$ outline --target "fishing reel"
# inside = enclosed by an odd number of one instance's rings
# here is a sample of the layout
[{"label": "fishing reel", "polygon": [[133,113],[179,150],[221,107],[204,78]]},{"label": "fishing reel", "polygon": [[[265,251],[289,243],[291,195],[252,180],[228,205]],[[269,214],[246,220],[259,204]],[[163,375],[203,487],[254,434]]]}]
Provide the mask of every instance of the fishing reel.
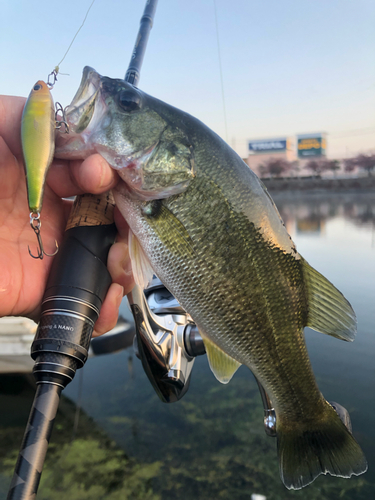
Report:
[{"label": "fishing reel", "polygon": [[180,400],[188,389],[192,370],[196,356],[206,354],[203,341],[196,326],[190,317],[173,296],[155,275],[148,288],[143,291],[137,284],[128,296],[129,303],[135,320],[136,328],[136,335],[134,339],[134,346],[136,354],[141,360],[144,369],[157,394],[163,402],[171,403]]},{"label": "fishing reel", "polygon": [[[128,296],[129,303],[135,320],[136,328],[136,335],[134,339],[134,348],[137,356],[141,359],[143,367],[155,391],[163,402],[170,403],[177,401],[182,398],[189,388],[191,374],[196,356],[205,354],[205,349],[202,337],[192,319],[158,278],[154,276],[149,286],[144,291],[137,285]],[[264,408],[264,423],[266,435],[276,436],[276,416],[270,400],[262,385],[257,380]]]}]

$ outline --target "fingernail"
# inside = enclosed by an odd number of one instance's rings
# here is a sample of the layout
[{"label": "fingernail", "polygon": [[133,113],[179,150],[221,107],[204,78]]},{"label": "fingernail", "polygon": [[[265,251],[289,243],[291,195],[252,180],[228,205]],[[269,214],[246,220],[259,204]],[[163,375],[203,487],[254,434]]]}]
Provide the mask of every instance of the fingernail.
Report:
[{"label": "fingernail", "polygon": [[108,177],[108,169],[109,167],[107,162],[102,157],[100,160],[101,173],[100,174],[100,180],[99,187],[102,188],[110,187],[112,183],[112,177],[110,176],[109,180]]},{"label": "fingernail", "polygon": [[123,252],[127,254],[121,262],[121,266],[125,274],[129,276],[130,275],[132,274],[132,266],[130,257],[129,252],[128,245],[125,243],[123,243],[126,247]]},{"label": "fingernail", "polygon": [[124,287],[120,285],[119,284],[120,289],[118,294],[116,298],[118,304],[120,304],[121,303],[124,296]]}]

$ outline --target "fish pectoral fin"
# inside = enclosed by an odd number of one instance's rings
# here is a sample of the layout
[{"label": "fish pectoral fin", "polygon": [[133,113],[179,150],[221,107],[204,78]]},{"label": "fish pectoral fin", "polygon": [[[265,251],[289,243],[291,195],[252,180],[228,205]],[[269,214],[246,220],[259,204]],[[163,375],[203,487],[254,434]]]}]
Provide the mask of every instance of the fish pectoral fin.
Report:
[{"label": "fish pectoral fin", "polygon": [[323,276],[302,259],[303,265],[303,271],[308,297],[308,315],[307,326],[322,333],[347,341],[353,341],[357,330],[356,323],[356,316],[350,304],[342,294]]},{"label": "fish pectoral fin", "polygon": [[241,364],[223,351],[212,342],[206,338],[203,337],[203,339],[210,367],[215,376],[221,383],[226,384],[229,382]]},{"label": "fish pectoral fin", "polygon": [[128,238],[129,246],[129,253],[131,261],[132,267],[132,271],[135,283],[140,286],[142,290],[146,288],[151,281],[154,273],[148,258],[133,232],[129,228],[129,234]]},{"label": "fish pectoral fin", "polygon": [[[150,224],[158,235],[161,240],[170,250],[172,252],[177,255],[184,255],[193,256],[195,253],[192,240],[187,230],[177,217],[164,205],[161,203],[156,217],[151,217],[148,219]],[[157,223],[159,216],[162,220],[162,224]]]}]

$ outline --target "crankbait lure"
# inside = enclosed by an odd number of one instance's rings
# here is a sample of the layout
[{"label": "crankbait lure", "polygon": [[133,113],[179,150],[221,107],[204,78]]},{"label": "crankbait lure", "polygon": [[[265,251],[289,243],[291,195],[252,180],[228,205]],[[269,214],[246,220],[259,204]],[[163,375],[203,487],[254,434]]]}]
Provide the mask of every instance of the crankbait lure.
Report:
[{"label": "crankbait lure", "polygon": [[33,87],[26,102],[23,112],[21,126],[21,140],[26,174],[28,199],[30,214],[30,223],[38,238],[39,248],[37,256],[32,255],[29,248],[30,255],[35,258],[43,258],[43,254],[48,255],[54,255],[58,249],[52,254],[47,254],[44,250],[40,234],[40,213],[42,206],[42,201],[46,175],[53,158],[55,143],[55,131],[56,125],[54,103],[49,87],[45,82],[40,80]]},{"label": "crankbait lure", "polygon": [[[44,188],[46,176],[53,159],[55,144],[55,129],[65,125],[65,132],[70,133],[65,118],[65,113],[60,103],[56,103],[56,108],[50,91],[56,82],[59,71],[59,66],[69,51],[75,39],[85,22],[88,14],[95,0],[93,0],[80,27],[76,33],[61,61],[48,76],[47,83],[40,80],[33,86],[25,105],[23,112],[21,126],[21,139],[27,183],[28,200],[30,212],[30,224],[37,237],[39,246],[37,256],[32,255],[29,247],[29,254],[34,258],[42,259],[43,255],[52,256],[56,254],[59,249],[56,241],[56,251],[51,254],[45,253],[40,233],[41,224],[40,213],[42,206]],[[60,120],[58,115],[63,116]]]}]

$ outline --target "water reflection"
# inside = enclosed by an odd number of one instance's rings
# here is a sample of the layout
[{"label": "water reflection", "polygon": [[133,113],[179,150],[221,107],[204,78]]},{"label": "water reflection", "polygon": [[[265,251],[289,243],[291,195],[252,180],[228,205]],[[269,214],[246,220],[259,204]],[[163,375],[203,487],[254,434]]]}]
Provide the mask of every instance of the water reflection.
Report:
[{"label": "water reflection", "polygon": [[[248,369],[242,367],[227,387],[219,384],[210,372],[205,357],[196,359],[189,393],[178,403],[167,405],[161,403],[146,378],[139,360],[129,350],[91,359],[84,369],[82,398],[80,400],[78,376],[67,389],[52,438],[38,498],[45,500],[64,498],[97,500],[101,499],[200,500],[222,499],[249,500],[252,494],[262,494],[269,500],[301,499],[306,500],[367,500],[373,497],[375,486],[375,360],[375,250],[373,237],[375,221],[375,195],[345,195],[298,197],[277,193],[274,198],[298,249],[305,258],[337,286],[354,306],[358,320],[358,334],[354,343],[348,343],[307,330],[306,339],[312,363],[320,388],[327,399],[339,402],[350,412],[355,436],[366,454],[370,469],[365,475],[348,480],[322,476],[302,491],[287,491],[280,482],[275,440],[266,436],[263,429],[263,410],[256,383]],[[0,405],[4,410],[0,415],[0,497],[5,496],[33,394],[32,388],[0,377]],[[75,441],[71,440],[76,408],[73,402],[83,406]]]},{"label": "water reflection", "polygon": [[367,193],[360,195],[352,193],[342,194],[338,193],[334,193],[329,196],[320,194],[300,195],[295,195],[283,193],[274,193],[273,197],[289,233],[294,238],[295,234],[304,233],[320,233],[324,232],[326,222],[334,218],[340,218],[352,223],[357,227],[363,227],[368,229],[373,232],[375,225],[375,194]]}]

